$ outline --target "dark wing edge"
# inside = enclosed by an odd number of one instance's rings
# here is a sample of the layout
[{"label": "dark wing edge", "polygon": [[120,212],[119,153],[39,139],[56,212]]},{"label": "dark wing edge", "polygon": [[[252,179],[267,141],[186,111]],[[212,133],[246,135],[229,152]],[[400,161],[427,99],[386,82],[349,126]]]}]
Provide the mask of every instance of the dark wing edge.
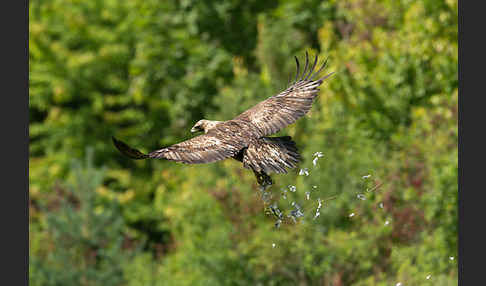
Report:
[{"label": "dark wing edge", "polygon": [[113,136],[112,135],[112,139],[115,146],[122,154],[132,159],[138,160],[139,159],[145,159],[150,158],[149,155],[143,153],[138,150],[133,148],[129,146],[125,143],[117,139]]},{"label": "dark wing edge", "polygon": [[318,96],[319,86],[328,78],[335,73],[333,71],[317,80],[313,80],[327,65],[328,59],[326,59],[320,68],[315,73],[314,70],[318,62],[318,55],[316,54],[313,64],[309,67],[309,59],[307,51],[306,54],[306,63],[301,75],[299,71],[300,65],[297,57],[295,57],[297,68],[295,80],[290,87],[280,93],[265,100],[247,110],[234,119],[250,121],[261,131],[263,136],[273,134],[293,123],[298,119],[306,114],[311,108],[314,98]]}]

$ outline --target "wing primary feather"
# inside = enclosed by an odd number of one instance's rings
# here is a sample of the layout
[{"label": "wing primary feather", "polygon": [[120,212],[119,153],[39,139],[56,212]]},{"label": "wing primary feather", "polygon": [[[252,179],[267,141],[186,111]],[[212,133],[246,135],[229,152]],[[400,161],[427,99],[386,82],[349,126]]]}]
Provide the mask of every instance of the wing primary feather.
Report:
[{"label": "wing primary feather", "polygon": [[327,64],[328,60],[328,59],[327,57],[320,69],[310,77],[310,81],[311,80],[322,71]]},{"label": "wing primary feather", "polygon": [[150,157],[148,155],[143,153],[136,149],[132,148],[125,143],[117,139],[113,136],[112,135],[112,139],[115,146],[122,154],[132,159],[137,159],[135,160],[142,159],[146,159]]},{"label": "wing primary feather", "polygon": [[309,62],[308,56],[308,52],[307,51],[305,52],[306,60],[303,72],[302,73],[301,77],[299,81],[301,81],[304,77],[307,71],[308,66]]},{"label": "wing primary feather", "polygon": [[305,78],[304,80],[307,80],[314,70],[318,60],[318,55],[316,54],[314,63],[313,64],[309,72]]},{"label": "wing primary feather", "polygon": [[[309,52],[306,52],[305,58],[306,62],[301,71],[300,66],[299,58],[295,55],[296,69],[295,82],[292,73],[289,78],[293,82],[289,82],[290,86],[285,90],[276,95],[271,97],[240,114],[235,120],[241,120],[247,122],[251,122],[258,132],[254,132],[250,129],[250,134],[261,136],[269,135],[279,131],[286,126],[293,123],[308,112],[311,108],[313,102],[319,93],[319,87],[322,82],[332,74],[324,73],[320,74],[323,69],[328,66],[328,58],[323,61],[317,52],[312,63]],[[319,80],[314,80],[314,78],[322,78]]]},{"label": "wing primary feather", "polygon": [[299,71],[300,65],[298,59],[296,56],[294,56],[296,61],[297,68],[296,69],[296,75],[295,80],[296,82],[299,76],[299,73],[300,69]]},{"label": "wing primary feather", "polygon": [[325,76],[318,80],[321,82],[333,75],[335,72],[333,72],[329,73],[329,74]]}]

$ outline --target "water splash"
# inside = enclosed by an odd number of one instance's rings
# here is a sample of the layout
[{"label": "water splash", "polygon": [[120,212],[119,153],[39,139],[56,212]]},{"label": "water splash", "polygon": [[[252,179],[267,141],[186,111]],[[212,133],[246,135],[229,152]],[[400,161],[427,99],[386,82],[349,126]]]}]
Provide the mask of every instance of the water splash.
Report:
[{"label": "water splash", "polygon": [[316,152],[312,155],[315,157],[319,158],[324,156],[322,152]]},{"label": "water splash", "polygon": [[309,176],[308,168],[303,168],[305,169],[300,169],[299,175],[302,175]]},{"label": "water splash", "polygon": [[277,203],[275,203],[271,205],[270,208],[273,214],[279,219],[281,219],[283,216],[282,210],[281,212],[279,208],[278,209]]},{"label": "water splash", "polygon": [[317,164],[317,162],[319,158],[324,156],[322,152],[316,152],[313,154],[314,158],[312,162],[315,167]]},{"label": "water splash", "polygon": [[295,207],[296,210],[301,211],[302,209],[297,203],[293,202],[290,204]]},{"label": "water splash", "polygon": [[301,217],[305,216],[304,215],[304,213],[300,210],[292,210],[291,213],[292,216],[296,218]]},{"label": "water splash", "polygon": [[294,202],[293,201],[291,205],[295,208],[295,209],[290,212],[290,216],[289,214],[288,217],[291,217],[295,224],[296,221],[296,218],[303,217],[304,215],[304,214],[301,207],[296,203]]},{"label": "water splash", "polygon": [[271,192],[263,191],[261,193],[261,198],[264,203],[268,203],[273,196]]},{"label": "water splash", "polygon": [[316,210],[316,213],[313,219],[315,220],[316,218],[320,216],[320,209],[322,206],[322,202],[320,198],[318,198],[318,206]]}]

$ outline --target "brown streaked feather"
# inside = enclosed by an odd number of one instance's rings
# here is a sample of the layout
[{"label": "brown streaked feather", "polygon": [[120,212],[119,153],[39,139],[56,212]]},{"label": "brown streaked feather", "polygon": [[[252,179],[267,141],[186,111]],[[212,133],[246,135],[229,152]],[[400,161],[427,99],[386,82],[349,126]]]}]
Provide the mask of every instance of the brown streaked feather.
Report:
[{"label": "brown streaked feather", "polygon": [[253,170],[257,176],[258,182],[267,185],[271,184],[271,178],[266,174],[271,172],[280,173],[287,173],[287,168],[295,168],[301,157],[294,143],[289,136],[281,137],[263,137],[277,132],[288,125],[293,123],[309,111],[323,81],[333,73],[327,75],[318,80],[312,80],[326,66],[327,60],[318,71],[314,73],[318,60],[317,55],[313,64],[309,66],[309,57],[306,51],[306,62],[301,75],[299,60],[295,57],[297,68],[295,82],[280,94],[273,96],[249,109],[232,120],[222,122],[203,120],[213,124],[204,128],[205,134],[190,139],[146,154],[130,147],[123,142],[113,138],[114,144],[121,153],[133,159],[160,158],[189,164],[210,163],[231,157],[243,162],[244,167]]},{"label": "brown streaked feather", "polygon": [[236,155],[242,148],[246,147],[253,136],[259,136],[253,133],[251,126],[246,122],[225,121],[205,134],[197,136],[185,141],[145,154],[114,138],[115,146],[125,155],[133,159],[159,158],[188,164],[209,163],[225,159]]},{"label": "brown streaked feather", "polygon": [[173,161],[191,164],[204,163],[209,163],[224,159],[233,155],[238,151],[237,147],[226,143],[223,139],[212,135],[204,134],[159,150],[154,151],[148,154],[150,158],[161,158]]},{"label": "brown streaked feather", "polygon": [[316,65],[318,60],[317,55],[313,65],[307,70],[309,63],[308,56],[306,52],[306,63],[301,76],[299,73],[299,63],[296,57],[297,68],[296,77],[296,82],[284,91],[261,102],[236,117],[235,120],[239,120],[251,122],[255,126],[256,126],[263,136],[274,134],[306,114],[311,109],[313,101],[318,94],[319,90],[318,88],[326,78],[334,73],[331,73],[318,80],[311,80],[317,74],[326,66],[327,59],[317,73],[312,74]]},{"label": "brown streaked feather", "polygon": [[279,173],[287,173],[286,168],[294,168],[300,159],[295,142],[292,141],[290,136],[286,136],[282,137],[263,137],[256,140],[253,140],[243,154],[243,167],[259,172],[272,173],[270,172]]}]

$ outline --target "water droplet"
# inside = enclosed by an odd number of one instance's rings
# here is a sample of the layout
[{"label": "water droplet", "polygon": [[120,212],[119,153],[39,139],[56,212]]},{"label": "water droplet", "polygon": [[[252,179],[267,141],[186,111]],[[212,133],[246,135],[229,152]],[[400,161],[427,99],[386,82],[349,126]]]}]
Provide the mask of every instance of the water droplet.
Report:
[{"label": "water droplet", "polygon": [[301,169],[299,173],[299,175],[303,175],[308,176],[309,175],[308,168],[303,168],[305,169]]},{"label": "water droplet", "polygon": [[274,204],[270,206],[270,208],[273,214],[274,215],[279,219],[281,219],[283,215],[279,208],[278,207],[276,203],[274,203]]},{"label": "water droplet", "polygon": [[315,157],[319,157],[317,158],[322,157],[324,156],[322,152],[316,152],[312,155]]},{"label": "water droplet", "polygon": [[304,216],[304,214],[300,211],[302,210],[292,210],[291,213],[292,216],[296,218]]},{"label": "water droplet", "polygon": [[452,256],[448,258],[452,261],[453,259],[454,261],[454,257]]},{"label": "water droplet", "polygon": [[353,217],[355,214],[356,213],[353,213],[349,214],[349,217]]},{"label": "water droplet", "polygon": [[285,189],[280,190],[282,191],[282,193],[283,199],[287,199],[286,192],[287,194],[287,190]]},{"label": "water droplet", "polygon": [[320,209],[322,206],[322,202],[320,198],[318,198],[318,206],[316,210],[316,213],[314,217],[314,220],[318,217],[320,216]]},{"label": "water droplet", "polygon": [[261,194],[261,198],[265,203],[268,202],[272,197],[272,193],[270,192],[264,191],[263,190]]},{"label": "water droplet", "polygon": [[289,217],[291,217],[294,221],[295,223],[295,218],[301,217],[304,216],[304,213],[303,213],[301,208],[297,203],[293,202],[291,204],[295,209],[291,211]]},{"label": "water droplet", "polygon": [[274,243],[272,243],[272,248],[275,248],[276,246],[276,244]]},{"label": "water droplet", "polygon": [[362,194],[357,194],[357,198],[361,200],[366,200],[366,197]]},{"label": "water droplet", "polygon": [[293,202],[290,204],[295,207],[297,210],[301,210],[301,208],[297,203]]}]

